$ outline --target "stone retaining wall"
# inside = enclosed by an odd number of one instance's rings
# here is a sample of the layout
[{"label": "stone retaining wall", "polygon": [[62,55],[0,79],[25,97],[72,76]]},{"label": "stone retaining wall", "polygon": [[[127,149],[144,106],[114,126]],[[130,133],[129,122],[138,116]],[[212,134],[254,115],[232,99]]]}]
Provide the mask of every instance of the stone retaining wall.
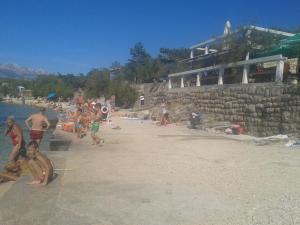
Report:
[{"label": "stone retaining wall", "polygon": [[[258,136],[268,136],[282,133],[299,135],[300,127],[300,85],[277,84],[273,83],[268,83],[264,84],[231,85],[215,86],[207,86],[188,88],[180,88],[168,90],[165,84],[147,84],[140,88],[145,94],[146,102],[146,107],[152,107],[159,106],[161,102],[166,101],[169,106],[174,104],[181,105],[188,105],[193,108],[189,110],[204,112],[214,116],[216,120],[222,121],[239,122],[244,122],[250,134]],[[154,88],[154,86],[160,86],[160,88]]]}]

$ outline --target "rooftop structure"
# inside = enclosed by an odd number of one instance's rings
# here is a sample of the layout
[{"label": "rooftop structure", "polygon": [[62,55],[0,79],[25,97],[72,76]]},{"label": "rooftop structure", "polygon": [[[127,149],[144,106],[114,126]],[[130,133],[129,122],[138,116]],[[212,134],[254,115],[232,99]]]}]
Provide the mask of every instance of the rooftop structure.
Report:
[{"label": "rooftop structure", "polygon": [[[251,66],[262,65],[268,63],[276,67],[274,81],[279,82],[283,81],[284,66],[284,62],[288,59],[279,53],[271,55],[264,55],[264,57],[250,59],[249,51],[242,60],[242,59],[233,62],[223,63],[217,60],[216,57],[223,55],[227,56],[230,51],[232,51],[232,48],[228,42],[228,37],[240,37],[242,32],[244,38],[243,41],[252,43],[250,37],[254,35],[262,36],[262,33],[276,37],[280,40],[290,38],[295,36],[295,34],[272,29],[255,26],[251,25],[240,28],[233,31],[231,29],[231,24],[228,20],[225,25],[223,34],[196,44],[190,47],[191,52],[189,59],[183,60],[189,62],[200,62],[201,68],[170,74],[169,75],[169,88],[172,88],[172,79],[180,78],[180,86],[181,88],[185,86],[185,78],[196,78],[196,86],[200,86],[203,75],[207,76],[208,72],[218,74],[218,85],[223,85],[223,77],[226,70],[234,68],[242,68],[242,74],[241,83],[247,84],[250,78],[248,78]],[[259,50],[265,47],[261,44],[256,44],[255,47]],[[207,63],[207,59],[211,59],[209,63]]]},{"label": "rooftop structure", "polygon": [[[251,26],[244,26],[234,31],[231,31],[231,22],[227,21],[224,28],[224,33],[221,35],[209,39],[196,44],[190,47],[191,52],[190,57],[192,59],[194,58],[196,52],[200,52],[200,55],[204,55],[213,54],[219,52],[223,50],[226,50],[223,45],[224,41],[224,39],[230,35],[233,35],[242,31],[246,31],[247,35],[251,35],[251,32],[255,31],[268,33],[281,36],[284,38],[293,36],[296,34],[281,31],[273,29],[265,28],[257,26],[249,25]],[[221,44],[222,48],[216,49],[212,47],[214,46],[219,46],[219,48]]]}]

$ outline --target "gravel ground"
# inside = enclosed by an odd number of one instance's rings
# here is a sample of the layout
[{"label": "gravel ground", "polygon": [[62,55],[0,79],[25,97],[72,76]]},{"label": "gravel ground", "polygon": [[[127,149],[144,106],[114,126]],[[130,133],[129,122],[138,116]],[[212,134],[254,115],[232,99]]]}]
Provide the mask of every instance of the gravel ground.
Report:
[{"label": "gravel ground", "polygon": [[282,145],[255,146],[248,141],[247,142],[210,135],[196,131],[191,131],[183,127],[158,127],[148,122],[115,118],[115,123],[121,126],[122,130],[115,130],[105,127],[101,129],[101,134],[105,139],[105,144],[101,147],[92,146],[90,136],[80,141],[75,140],[68,152],[60,152],[49,155],[58,167],[68,169],[64,172],[59,172],[57,179],[45,188],[29,187],[25,185],[25,178],[16,184],[0,198],[0,225],[36,225],[43,224],[60,225],[64,224],[73,225],[93,225],[126,224],[130,225],[175,224],[197,225],[204,224],[236,225],[251,224],[276,224],[281,225],[300,224],[300,149],[289,150]]}]

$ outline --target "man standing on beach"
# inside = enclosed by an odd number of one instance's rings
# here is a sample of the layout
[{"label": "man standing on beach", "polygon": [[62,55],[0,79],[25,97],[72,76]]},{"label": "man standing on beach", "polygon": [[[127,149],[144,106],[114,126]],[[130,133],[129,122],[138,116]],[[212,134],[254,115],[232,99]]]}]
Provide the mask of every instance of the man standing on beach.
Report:
[{"label": "man standing on beach", "polygon": [[[27,127],[30,129],[30,137],[31,141],[35,141],[39,144],[41,143],[44,133],[50,126],[50,124],[47,117],[45,115],[45,108],[41,108],[39,112],[30,116],[25,122]],[[31,122],[31,127],[30,125]]]},{"label": "man standing on beach", "polygon": [[143,108],[145,100],[145,95],[142,93],[140,96],[140,104]]}]

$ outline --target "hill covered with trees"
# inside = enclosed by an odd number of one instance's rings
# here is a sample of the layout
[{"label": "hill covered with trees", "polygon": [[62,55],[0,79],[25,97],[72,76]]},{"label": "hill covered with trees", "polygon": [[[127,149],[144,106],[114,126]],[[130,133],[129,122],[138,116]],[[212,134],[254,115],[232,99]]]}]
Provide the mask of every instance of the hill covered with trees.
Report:
[{"label": "hill covered with trees", "polygon": [[32,91],[34,97],[46,97],[50,92],[54,92],[64,98],[72,97],[74,92],[79,88],[83,89],[88,97],[92,98],[97,97],[104,96],[108,97],[112,95],[116,96],[117,105],[125,107],[131,106],[136,100],[138,96],[135,90],[131,85],[134,84],[157,81],[166,77],[169,73],[181,70],[187,69],[187,66],[179,61],[189,57],[189,49],[175,49],[161,48],[158,56],[153,57],[147,52],[142,43],[139,42],[130,49],[130,58],[126,64],[122,65],[115,61],[110,68],[96,68],[92,69],[86,74],[77,75],[71,74],[42,74],[31,80],[25,79],[17,79],[17,77],[8,75],[0,78],[0,93],[6,95],[17,96],[17,86],[22,86]]}]

